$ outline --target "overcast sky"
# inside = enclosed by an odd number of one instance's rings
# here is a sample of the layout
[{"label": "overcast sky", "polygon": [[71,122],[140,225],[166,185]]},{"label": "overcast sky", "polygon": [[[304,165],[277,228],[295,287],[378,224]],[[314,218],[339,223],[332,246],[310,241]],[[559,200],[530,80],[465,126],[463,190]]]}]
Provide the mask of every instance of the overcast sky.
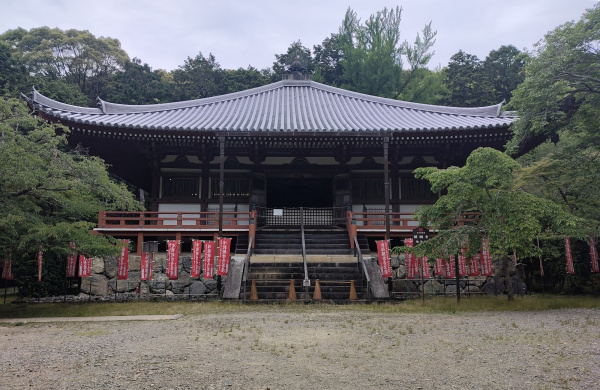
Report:
[{"label": "overcast sky", "polygon": [[585,10],[593,6],[598,0],[423,0],[391,1],[369,0],[358,1],[350,0],[255,1],[205,0],[3,0],[0,17],[0,33],[19,27],[27,29],[43,26],[54,28],[88,30],[97,37],[106,36],[119,39],[123,48],[132,58],[137,57],[155,69],[172,70],[183,64],[187,57],[194,57],[201,51],[206,57],[211,52],[224,69],[234,69],[251,65],[260,69],[271,66],[275,59],[274,55],[284,53],[292,42],[299,40],[309,49],[338,31],[348,6],[363,20],[384,7],[402,6],[403,10],[401,26],[402,38],[411,42],[426,23],[432,22],[432,28],[437,31],[435,54],[429,67],[446,66],[451,56],[461,50],[484,59],[490,51],[511,43],[519,49],[529,49],[549,31],[568,21],[578,20]]}]

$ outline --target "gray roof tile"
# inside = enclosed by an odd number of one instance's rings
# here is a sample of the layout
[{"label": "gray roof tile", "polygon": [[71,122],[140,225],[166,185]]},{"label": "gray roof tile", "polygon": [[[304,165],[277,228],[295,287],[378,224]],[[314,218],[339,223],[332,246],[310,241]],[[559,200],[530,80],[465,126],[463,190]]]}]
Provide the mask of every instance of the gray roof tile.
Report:
[{"label": "gray roof tile", "polygon": [[275,131],[320,132],[386,131],[403,132],[453,130],[508,127],[516,118],[500,114],[501,104],[486,107],[466,108],[429,105],[375,97],[328,86],[309,80],[285,80],[272,84],[236,93],[196,100],[150,105],[126,105],[111,103],[99,100],[99,108],[89,108],[74,106],[52,100],[35,91],[29,102],[42,112],[61,120],[98,126],[160,130],[223,131],[232,132],[266,132]]}]

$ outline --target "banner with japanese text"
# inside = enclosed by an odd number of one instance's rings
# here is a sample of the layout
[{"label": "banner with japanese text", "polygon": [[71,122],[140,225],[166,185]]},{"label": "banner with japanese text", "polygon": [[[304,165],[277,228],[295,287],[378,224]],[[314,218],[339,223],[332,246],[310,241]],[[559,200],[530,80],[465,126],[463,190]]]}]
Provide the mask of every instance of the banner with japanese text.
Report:
[{"label": "banner with japanese text", "polygon": [[141,257],[141,262],[140,269],[141,267],[140,278],[142,280],[152,280],[153,276],[153,261],[154,253],[148,252],[142,252]]},{"label": "banner with japanese text", "polygon": [[444,275],[444,268],[443,259],[441,258],[437,258],[433,268],[434,274],[434,276],[440,276]]},{"label": "banner with japanese text", "polygon": [[10,256],[4,259],[4,262],[2,274],[2,278],[6,279],[7,280],[13,280],[14,276],[12,272],[12,267],[11,260]]},{"label": "banner with japanese text", "polygon": [[179,241],[175,240],[167,240],[167,278],[170,280],[178,280],[179,258]]},{"label": "banner with japanese text", "polygon": [[69,277],[76,277],[76,273],[77,269],[76,270],[77,261],[76,254],[75,252],[76,248],[73,242],[69,242],[70,252],[67,257],[67,263],[66,276]]},{"label": "banner with japanese text", "polygon": [[231,238],[222,238],[224,237],[218,239],[218,258],[217,271],[217,275],[228,275],[229,264],[230,250]]},{"label": "banner with japanese text", "polygon": [[376,241],[379,263],[380,270],[383,278],[387,278],[391,277],[391,261],[390,257],[389,244],[387,240],[382,240],[380,241]]},{"label": "banner with japanese text", "polygon": [[425,256],[420,259],[422,268],[422,277],[425,278],[430,278],[430,270],[427,256]]},{"label": "banner with japanese text", "polygon": [[467,275],[475,277],[475,276],[479,276],[479,255],[473,255],[467,262]]},{"label": "banner with japanese text", "polygon": [[590,253],[591,259],[592,273],[596,273],[600,272],[599,264],[598,259],[598,255],[596,247],[596,238],[592,235],[589,236]]},{"label": "banner with japanese text", "polygon": [[[413,279],[418,276],[418,263],[417,259],[415,255],[411,253],[406,253],[406,271],[407,279]],[[405,247],[414,247],[414,243],[412,238],[407,238],[409,239],[405,239]]]},{"label": "banner with japanese text", "polygon": [[571,274],[575,274],[572,255],[570,241],[570,239],[567,235],[565,238],[565,247],[567,263],[567,273]]},{"label": "banner with japanese text", "polygon": [[204,262],[203,275],[204,279],[214,279],[214,265],[215,241],[205,241],[204,244]]},{"label": "banner with japanese text", "polygon": [[481,266],[481,276],[493,276],[493,271],[491,259],[491,254],[489,248],[489,240],[485,237],[482,241],[480,256]]},{"label": "banner with japanese text", "polygon": [[91,269],[92,261],[91,257],[86,257],[85,255],[81,254],[79,256],[79,277],[91,277]]},{"label": "banner with japanese text", "polygon": [[129,264],[129,240],[121,240],[124,244],[121,249],[121,253],[118,259],[117,272],[117,280],[128,280]]},{"label": "banner with japanese text", "polygon": [[449,279],[454,279],[456,275],[455,272],[455,263],[454,256],[448,256],[444,261],[444,278]]},{"label": "banner with japanese text", "polygon": [[466,262],[466,249],[463,248],[459,253],[458,258],[458,272],[460,277],[463,277],[467,275]]},{"label": "banner with japanese text", "polygon": [[43,259],[42,244],[40,244],[40,245],[37,257],[38,269],[38,282],[41,282],[42,280],[42,263]]},{"label": "banner with japanese text", "polygon": [[199,278],[201,271],[201,262],[202,240],[192,240],[192,257],[191,274],[190,274],[192,278]]}]

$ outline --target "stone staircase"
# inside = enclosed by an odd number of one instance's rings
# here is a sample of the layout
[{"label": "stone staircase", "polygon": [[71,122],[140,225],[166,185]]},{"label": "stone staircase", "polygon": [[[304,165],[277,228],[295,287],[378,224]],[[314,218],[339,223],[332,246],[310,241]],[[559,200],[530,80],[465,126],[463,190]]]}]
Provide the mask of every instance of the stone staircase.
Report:
[{"label": "stone staircase", "polygon": [[[291,280],[294,280],[295,291],[298,300],[311,300],[314,295],[316,280],[320,280],[320,290],[323,301],[344,302],[350,298],[350,282],[354,280],[355,290],[359,300],[367,299],[366,281],[350,246],[347,230],[329,226],[328,228],[305,229],[305,239],[308,273],[311,285],[307,288],[303,287],[304,273],[301,236],[300,230],[291,228],[264,228],[256,232],[256,240],[246,284],[246,298],[250,297],[252,282],[254,280],[259,301],[287,300],[290,295]],[[241,235],[237,237],[235,253],[241,255],[246,254],[248,246],[248,236]],[[370,254],[366,236],[359,236],[358,240],[363,254]],[[244,285],[240,290],[240,299],[244,299]]]},{"label": "stone staircase", "polygon": [[[290,295],[291,280],[294,280],[296,295],[298,300],[311,300],[314,296],[316,280],[320,279],[320,290],[323,301],[343,302],[348,301],[350,294],[350,281],[354,281],[356,294],[359,300],[366,300],[366,282],[363,278],[361,270],[355,261],[342,263],[332,262],[308,262],[308,274],[311,284],[308,288],[303,287],[304,272],[303,263],[299,262],[287,263],[251,263],[246,288],[247,299],[250,297],[252,282],[254,280],[256,287],[258,299],[262,301],[275,300],[287,300]],[[243,288],[239,298],[243,300]]]}]

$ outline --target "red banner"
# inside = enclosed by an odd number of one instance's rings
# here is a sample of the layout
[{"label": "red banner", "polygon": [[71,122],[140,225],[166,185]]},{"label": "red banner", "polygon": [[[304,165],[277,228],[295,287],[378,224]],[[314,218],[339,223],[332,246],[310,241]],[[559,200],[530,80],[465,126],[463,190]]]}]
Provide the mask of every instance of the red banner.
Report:
[{"label": "red banner", "polygon": [[142,280],[152,280],[153,272],[153,261],[154,253],[142,252],[141,258],[141,262],[140,269],[141,267],[140,278]]},{"label": "red banner", "polygon": [[150,256],[150,253],[146,252],[142,252],[141,254],[141,258],[140,263],[141,261],[140,268],[140,279],[143,281],[147,280],[148,268],[148,260]]},{"label": "red banner", "polygon": [[433,268],[434,274],[434,276],[442,276],[444,273],[444,268],[443,259],[441,258],[437,258]]},{"label": "red banner", "polygon": [[456,275],[455,272],[455,265],[454,256],[450,256],[446,259],[444,259],[444,278],[449,279],[454,279]]},{"label": "red banner", "polygon": [[191,277],[194,278],[199,278],[201,271],[201,260],[202,240],[192,240],[192,254]]},{"label": "red banner", "polygon": [[463,277],[467,275],[466,262],[466,256],[465,258],[466,253],[466,249],[462,248],[458,256],[458,267],[459,277]]},{"label": "red banner", "polygon": [[91,277],[91,267],[92,259],[81,254],[80,256],[79,254],[79,277]]},{"label": "red banner", "polygon": [[542,261],[541,255],[539,261],[540,267],[540,272],[542,277],[544,277],[544,271]]},{"label": "red banner", "polygon": [[214,264],[215,242],[213,241],[204,242],[204,267],[203,271],[204,275],[204,279],[210,279],[214,278]]},{"label": "red banner", "polygon": [[42,278],[42,265],[43,257],[42,248],[42,244],[40,244],[40,246],[37,257],[38,267],[38,282],[41,282]]},{"label": "red banner", "polygon": [[493,276],[493,271],[490,252],[489,247],[489,240],[485,237],[482,241],[482,245],[480,254],[481,266],[481,276]]},{"label": "red banner", "polygon": [[13,276],[12,269],[11,259],[12,258],[8,257],[4,259],[4,264],[3,268],[2,277],[3,278],[7,280],[13,280],[14,278],[14,274]]},{"label": "red banner", "polygon": [[479,276],[479,255],[475,255],[467,261],[467,275],[470,276]]},{"label": "red banner", "polygon": [[117,280],[128,280],[129,264],[129,246],[128,248],[129,240],[121,240],[125,245],[121,249],[121,253],[118,260],[117,273]]},{"label": "red banner", "polygon": [[178,280],[179,258],[179,241],[175,240],[168,240],[167,243],[167,276],[169,280]]},{"label": "red banner", "polygon": [[[406,253],[406,269],[407,279],[413,279],[417,276],[419,271],[418,263],[417,259],[414,254],[410,253]],[[405,247],[414,247],[414,242],[412,238],[407,238],[409,239],[405,239]]]},{"label": "red banner", "polygon": [[67,258],[67,265],[66,276],[69,277],[76,277],[76,267],[77,263],[76,252],[75,254],[76,247],[73,242],[69,242],[69,246],[71,250]]},{"label": "red banner", "polygon": [[596,240],[594,236],[590,234],[589,238],[590,252],[591,257],[592,273],[596,273],[600,272],[599,264],[598,259],[598,255],[596,247]]},{"label": "red banner", "polygon": [[570,239],[567,235],[565,238],[565,246],[567,262],[567,273],[571,274],[575,274],[573,260],[571,251],[570,240]]},{"label": "red banner", "polygon": [[217,275],[227,275],[228,273],[229,266],[230,250],[231,238],[219,238],[218,243],[218,254]]},{"label": "red banner", "polygon": [[425,278],[430,278],[430,270],[427,256],[420,258],[422,266],[422,277]]},{"label": "red banner", "polygon": [[379,263],[380,270],[383,278],[387,278],[391,277],[391,266],[390,257],[389,244],[387,240],[382,240],[380,241],[376,241]]}]

